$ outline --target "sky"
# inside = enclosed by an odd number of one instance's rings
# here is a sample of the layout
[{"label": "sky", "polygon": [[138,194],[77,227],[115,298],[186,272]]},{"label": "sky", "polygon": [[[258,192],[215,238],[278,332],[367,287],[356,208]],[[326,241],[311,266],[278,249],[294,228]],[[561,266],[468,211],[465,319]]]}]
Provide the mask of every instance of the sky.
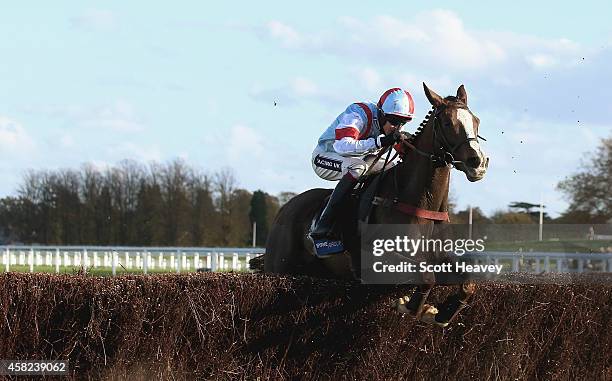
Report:
[{"label": "sky", "polygon": [[317,178],[309,162],[318,137],[350,102],[375,101],[388,87],[404,87],[414,95],[417,117],[405,128],[413,131],[430,107],[421,87],[423,82],[440,95],[454,95],[460,84],[466,85],[469,107],[480,119],[480,133],[488,140],[481,145],[491,160],[485,180],[470,184],[462,173],[453,172],[451,191],[460,209],[473,204],[489,214],[513,201],[544,202],[553,217],[567,209],[567,200],[554,187],[562,179],[578,170],[586,152],[594,151],[601,138],[612,136],[612,26],[609,22],[612,4],[606,1],[570,2],[535,1],[493,2],[436,1],[434,7],[425,2],[382,3],[378,2],[204,2],[156,3],[140,1],[60,1],[49,3],[25,1],[4,3],[0,17],[0,197],[15,195],[25,170],[76,168],[87,162],[103,169],[125,159],[164,162],[177,158],[211,173],[226,167],[233,168],[239,187],[276,194],[282,191],[300,192],[315,187],[332,187],[336,184]]}]

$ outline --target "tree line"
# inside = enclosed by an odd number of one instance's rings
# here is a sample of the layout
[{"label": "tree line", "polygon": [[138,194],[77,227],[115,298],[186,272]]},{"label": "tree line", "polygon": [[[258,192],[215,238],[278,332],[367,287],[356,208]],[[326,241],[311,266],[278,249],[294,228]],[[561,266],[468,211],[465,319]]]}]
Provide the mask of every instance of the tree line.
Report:
[{"label": "tree line", "polygon": [[[273,196],[260,190],[252,192],[238,187],[236,178],[230,169],[223,169],[211,174],[189,166],[183,160],[175,160],[165,163],[153,163],[147,166],[126,159],[115,166],[103,169],[87,164],[76,170],[27,171],[15,197],[0,198],[0,242],[34,244],[73,245],[209,246],[247,246],[251,244],[254,221],[257,227],[257,246],[263,246],[270,226],[279,208],[295,194],[288,192]],[[570,206],[562,215],[554,219],[544,215],[545,223],[606,223],[612,221],[612,138],[607,138],[584,159],[577,171],[560,182],[557,187],[568,199]],[[538,205],[525,202],[516,202],[509,205],[508,211],[498,210],[488,217],[478,208],[472,209],[474,224],[491,223],[537,223],[539,219]],[[456,223],[468,223],[468,210],[456,211],[451,202],[451,222]]]},{"label": "tree line", "polygon": [[114,166],[102,170],[87,163],[77,170],[30,171],[26,173],[15,197],[0,198],[0,235],[5,241],[32,244],[79,245],[205,246],[246,246],[252,244],[253,222],[257,222],[257,245],[264,245],[268,228],[281,204],[291,197],[291,193],[286,192],[276,197],[261,191],[250,192],[237,186],[236,178],[229,168],[211,174],[189,166],[182,159],[164,163],[153,163],[146,166],[130,160],[125,160]]}]

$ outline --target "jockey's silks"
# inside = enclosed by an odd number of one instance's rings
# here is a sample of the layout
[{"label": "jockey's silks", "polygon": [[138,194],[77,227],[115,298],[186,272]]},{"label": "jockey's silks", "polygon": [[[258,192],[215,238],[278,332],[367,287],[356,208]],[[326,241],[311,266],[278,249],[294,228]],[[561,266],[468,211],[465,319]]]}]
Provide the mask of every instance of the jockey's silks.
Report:
[{"label": "jockey's silks", "polygon": [[[336,141],[346,137],[362,141],[378,137],[381,133],[381,128],[378,122],[378,112],[376,104],[368,102],[362,103],[354,103],[348,106],[345,111],[340,114],[323,133],[318,140],[317,147],[319,151],[343,154],[344,152],[339,152],[337,145],[335,150],[333,145]],[[363,154],[368,151],[372,151],[377,149],[373,140],[367,143],[362,145],[364,152],[354,152],[357,154]],[[350,151],[345,153],[351,154]]]}]

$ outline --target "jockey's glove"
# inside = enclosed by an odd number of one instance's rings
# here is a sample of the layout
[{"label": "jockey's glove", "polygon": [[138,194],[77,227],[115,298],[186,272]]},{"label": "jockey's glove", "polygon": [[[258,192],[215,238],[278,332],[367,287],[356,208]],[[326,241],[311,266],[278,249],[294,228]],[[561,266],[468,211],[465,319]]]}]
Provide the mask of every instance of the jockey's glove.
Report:
[{"label": "jockey's glove", "polygon": [[384,148],[392,145],[400,141],[401,139],[402,134],[400,131],[396,130],[394,132],[388,135],[379,135],[376,140],[376,144],[378,148]]},{"label": "jockey's glove", "polygon": [[410,139],[414,136],[409,132],[405,131],[401,131],[402,136],[403,134],[404,139]]}]

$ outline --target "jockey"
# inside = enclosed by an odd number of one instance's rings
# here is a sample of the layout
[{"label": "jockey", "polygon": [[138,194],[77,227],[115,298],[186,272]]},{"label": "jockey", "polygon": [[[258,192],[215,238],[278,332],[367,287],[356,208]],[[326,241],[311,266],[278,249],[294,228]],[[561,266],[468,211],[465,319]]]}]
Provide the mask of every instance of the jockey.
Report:
[{"label": "jockey", "polygon": [[[377,153],[382,149],[397,143],[401,138],[400,130],[404,124],[412,120],[414,113],[414,101],[409,92],[399,88],[392,88],[383,93],[377,104],[371,103],[354,103],[348,106],[344,112],[340,114],[318,139],[318,143],[312,154],[312,165],[316,174],[323,179],[332,181],[340,180],[333,191],[326,206],[309,236],[315,240],[326,238],[330,235],[338,206],[349,191],[354,188],[360,176],[364,174],[372,164]],[[382,171],[383,161],[379,160],[371,169],[369,173],[376,173]]]}]

